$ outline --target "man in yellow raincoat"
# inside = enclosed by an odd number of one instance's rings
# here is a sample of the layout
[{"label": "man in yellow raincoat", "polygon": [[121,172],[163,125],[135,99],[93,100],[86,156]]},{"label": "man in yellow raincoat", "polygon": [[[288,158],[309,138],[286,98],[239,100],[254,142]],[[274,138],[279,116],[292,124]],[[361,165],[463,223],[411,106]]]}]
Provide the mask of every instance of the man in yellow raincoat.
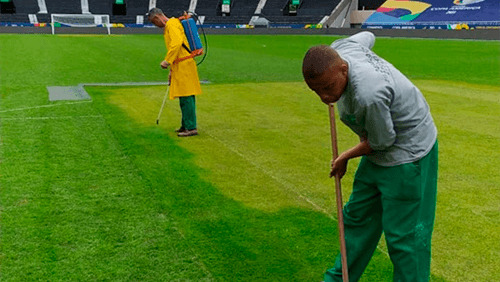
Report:
[{"label": "man in yellow raincoat", "polygon": [[169,99],[179,98],[182,115],[181,127],[176,131],[179,137],[184,137],[193,136],[198,134],[196,116],[195,95],[201,94],[201,89],[195,60],[192,58],[180,61],[175,60],[190,56],[188,40],[185,35],[183,27],[179,19],[175,18],[169,18],[163,13],[161,9],[153,8],[148,12],[148,19],[156,26],[160,28],[164,28],[164,38],[167,51],[165,58],[160,64],[163,69],[170,67],[169,81],[170,79],[170,92]]}]

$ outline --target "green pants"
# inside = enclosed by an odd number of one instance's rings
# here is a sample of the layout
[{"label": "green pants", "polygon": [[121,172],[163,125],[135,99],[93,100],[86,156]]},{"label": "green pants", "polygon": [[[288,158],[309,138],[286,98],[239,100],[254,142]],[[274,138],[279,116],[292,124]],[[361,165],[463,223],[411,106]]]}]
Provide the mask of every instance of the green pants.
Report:
[{"label": "green pants", "polygon": [[[343,209],[349,278],[350,281],[358,281],[371,258],[384,231],[390,257],[394,267],[393,281],[428,281],[430,276],[431,242],[435,213],[437,185],[438,157],[438,145],[437,140],[432,150],[424,157],[416,162],[390,167],[379,166],[369,161],[363,157],[356,172],[351,197]],[[334,266],[325,273],[325,281],[342,281],[342,271],[340,255],[338,255]]]},{"label": "green pants", "polygon": [[196,112],[195,95],[191,95],[193,96],[179,97],[180,107],[182,115],[181,123],[181,127],[187,130],[192,130],[197,128]]}]

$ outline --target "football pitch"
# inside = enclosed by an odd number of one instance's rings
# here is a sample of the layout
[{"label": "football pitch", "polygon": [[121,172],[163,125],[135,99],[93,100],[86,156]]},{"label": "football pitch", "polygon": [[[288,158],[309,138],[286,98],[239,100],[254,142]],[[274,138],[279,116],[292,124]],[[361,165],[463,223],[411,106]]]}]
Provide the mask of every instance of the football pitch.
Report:
[{"label": "football pitch", "polygon": [[[65,35],[23,35],[1,34],[0,39],[0,281],[47,280],[51,281],[124,280],[147,281],[321,281],[325,270],[332,266],[339,250],[333,180],[328,177],[331,155],[328,110],[302,81],[301,61],[308,48],[318,44],[329,44],[339,36],[264,36],[208,35],[209,54],[198,70],[204,93],[196,98],[200,136],[180,139],[173,132],[181,125],[178,100],[167,102],[159,125],[154,124],[167,86],[86,86],[92,100],[49,102],[47,86],[73,86],[85,83],[166,82],[167,73],[158,66],[166,53],[162,35],[85,36]],[[500,203],[500,43],[495,41],[436,40],[378,38],[373,50],[401,70],[421,89],[429,104],[439,132],[440,157],[437,208],[432,250],[431,281],[498,281]],[[392,281],[392,266],[382,239],[361,281]],[[339,152],[357,143],[357,137],[337,119]],[[344,204],[349,197],[355,170],[359,160],[352,160],[343,181]]]}]

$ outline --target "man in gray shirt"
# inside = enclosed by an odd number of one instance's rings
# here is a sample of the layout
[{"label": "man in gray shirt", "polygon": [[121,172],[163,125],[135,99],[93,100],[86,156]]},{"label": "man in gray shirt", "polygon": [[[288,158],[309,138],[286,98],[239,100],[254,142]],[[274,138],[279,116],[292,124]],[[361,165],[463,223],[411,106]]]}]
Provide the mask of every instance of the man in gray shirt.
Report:
[{"label": "man in gray shirt", "polygon": [[[389,254],[394,266],[394,281],[428,281],[430,274],[430,250],[436,203],[438,151],[437,144],[437,132],[427,103],[421,92],[395,67],[371,51],[376,38],[371,32],[362,32],[350,37],[336,41],[330,46],[323,45],[312,47],[306,54],[303,61],[303,75],[307,84],[325,104],[337,103],[340,119],[360,137],[360,143],[339,155],[332,163],[331,176],[345,174],[348,160],[363,156],[356,172],[351,197],[343,209],[349,278],[355,282],[359,279],[375,250],[383,231],[386,238]],[[339,254],[334,267],[325,272],[325,281],[342,281],[341,261]]]}]

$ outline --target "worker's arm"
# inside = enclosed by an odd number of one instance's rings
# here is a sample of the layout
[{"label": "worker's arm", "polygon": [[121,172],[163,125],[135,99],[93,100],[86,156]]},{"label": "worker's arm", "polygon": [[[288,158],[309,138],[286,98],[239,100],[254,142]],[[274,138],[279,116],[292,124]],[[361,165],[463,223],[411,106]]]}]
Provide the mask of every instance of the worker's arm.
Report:
[{"label": "worker's arm", "polygon": [[375,43],[375,35],[372,33],[368,31],[362,31],[347,38],[347,40],[356,42],[365,47],[371,50]]},{"label": "worker's arm", "polygon": [[365,155],[366,155],[372,152],[372,149],[367,139],[361,137],[361,142],[355,146],[339,155],[332,163],[332,168],[330,174],[330,178],[338,174],[342,178],[346,172],[347,166],[348,161],[351,159]]}]

